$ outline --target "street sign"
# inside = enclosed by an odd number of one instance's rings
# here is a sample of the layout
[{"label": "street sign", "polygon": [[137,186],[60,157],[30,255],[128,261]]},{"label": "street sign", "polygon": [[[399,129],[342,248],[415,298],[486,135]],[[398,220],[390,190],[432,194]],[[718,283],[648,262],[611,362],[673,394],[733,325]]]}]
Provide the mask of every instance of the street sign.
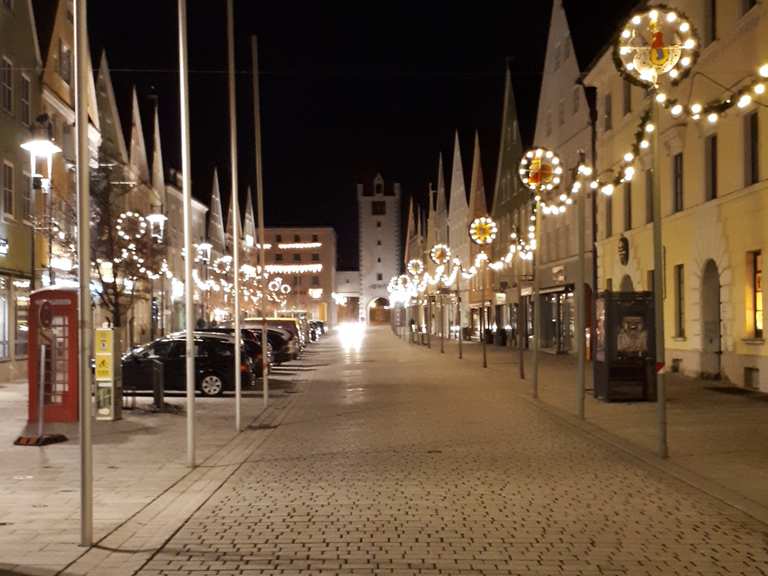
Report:
[{"label": "street sign", "polygon": [[114,375],[113,333],[111,329],[97,329],[95,335],[95,379],[98,381],[113,381]]}]

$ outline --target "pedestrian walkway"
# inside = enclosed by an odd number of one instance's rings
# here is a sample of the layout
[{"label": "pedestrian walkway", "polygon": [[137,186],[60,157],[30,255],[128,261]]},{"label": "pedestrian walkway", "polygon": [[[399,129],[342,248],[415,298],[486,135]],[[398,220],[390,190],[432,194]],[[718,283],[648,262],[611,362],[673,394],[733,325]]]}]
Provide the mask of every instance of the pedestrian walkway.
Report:
[{"label": "pedestrian walkway", "polygon": [[[56,425],[47,427],[65,433],[70,441],[40,448],[14,446],[13,442],[25,427],[27,411],[27,382],[0,383],[0,574],[56,574],[82,556],[88,550],[79,546],[79,441],[77,425]],[[173,410],[161,414],[151,410],[151,397],[139,397],[135,410],[125,410],[121,422],[94,422],[94,506],[95,540],[101,542],[121,529],[129,519],[138,518],[162,504],[178,509],[181,501],[171,499],[194,485],[195,477],[186,465],[185,400],[182,393],[167,393],[166,400]],[[220,398],[196,398],[197,458],[204,465],[221,460],[223,454],[238,453],[234,424],[234,397],[227,394]],[[293,381],[308,376],[306,361],[283,366],[272,384],[272,407],[277,413],[284,409],[292,396]],[[246,391],[242,402],[243,420],[247,425],[262,414],[263,402],[260,392]],[[248,448],[262,431],[254,430],[247,443]],[[199,492],[216,488],[212,483],[209,488],[197,486]]]},{"label": "pedestrian walkway", "polygon": [[360,346],[345,342],[328,366],[321,366],[275,430],[140,571],[141,576],[222,575],[372,575],[386,574],[409,575],[665,575],[768,574],[768,531],[766,525],[613,446],[585,434],[520,396],[517,382],[506,369],[481,370],[476,363],[401,342],[386,328],[371,329]]},{"label": "pedestrian walkway", "polygon": [[[668,438],[671,462],[746,499],[743,505],[750,508],[750,500],[768,510],[768,396],[732,387],[721,381],[695,379],[669,373],[667,377],[668,415]],[[655,454],[658,440],[658,428],[655,403],[606,403],[595,399],[592,393],[592,373],[588,363],[586,379],[587,391],[585,406],[586,421],[649,454]],[[558,355],[542,353],[540,357],[539,395],[541,402],[572,416],[577,415],[576,358],[572,355]],[[528,352],[525,357],[526,380],[519,380],[519,351],[488,345],[489,371],[506,374],[511,384],[526,395],[532,392],[532,359]],[[476,343],[464,344],[465,361],[482,373],[480,345]],[[446,354],[454,358],[459,354],[456,341],[446,343]],[[439,339],[432,339],[432,354],[439,354]]]}]

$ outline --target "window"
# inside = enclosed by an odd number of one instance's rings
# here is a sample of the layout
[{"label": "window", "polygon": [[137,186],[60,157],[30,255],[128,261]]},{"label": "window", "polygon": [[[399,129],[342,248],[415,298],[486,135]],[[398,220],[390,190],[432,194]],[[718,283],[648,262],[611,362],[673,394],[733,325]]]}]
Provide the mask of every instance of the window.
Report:
[{"label": "window", "polygon": [[630,114],[632,110],[632,86],[630,82],[624,80],[623,87],[623,114],[626,115]]},{"label": "window", "polygon": [[31,84],[30,80],[27,76],[22,74],[20,88],[20,114],[22,123],[28,126],[31,124]]},{"label": "window", "polygon": [[28,353],[28,338],[29,324],[28,324],[30,300],[29,293],[29,281],[19,280],[14,280],[15,312],[15,322],[14,329],[15,333],[14,344],[14,351],[16,358],[26,357]]},{"label": "window", "polygon": [[300,262],[301,260],[301,254],[299,253],[294,253],[293,256],[293,261],[296,262]]},{"label": "window", "polygon": [[6,216],[13,216],[14,212],[13,208],[14,192],[14,169],[13,165],[6,161],[3,166],[3,179],[2,183],[3,191],[3,211]]},{"label": "window", "polygon": [[645,184],[646,206],[646,223],[650,223],[654,221],[654,216],[653,212],[654,208],[654,175],[653,170],[648,169],[645,173]]},{"label": "window", "polygon": [[275,262],[283,262],[283,254],[279,253],[277,254],[275,254]]},{"label": "window", "polygon": [[277,234],[275,237],[275,241],[276,243],[280,243],[282,242],[282,238],[281,234]]},{"label": "window", "polygon": [[12,112],[13,96],[12,67],[12,62],[4,56],[0,61],[0,107],[7,112]]},{"label": "window", "polygon": [[612,227],[612,196],[606,196],[604,205],[605,209],[605,224],[606,238],[611,236],[613,234]]},{"label": "window", "polygon": [[296,243],[302,242],[301,241],[300,235],[296,234],[294,234],[293,238],[293,242]]},{"label": "window", "polygon": [[319,253],[313,253],[311,256],[311,260],[314,262],[318,262],[320,261],[320,257]]},{"label": "window", "polygon": [[8,277],[0,277],[0,359],[8,359],[10,351],[9,348],[9,304],[8,281]]},{"label": "window", "polygon": [[319,236],[316,234],[312,234],[312,242],[318,242],[319,240]]},{"label": "window", "polygon": [[379,228],[381,228],[381,221],[377,221],[376,223],[376,227]]},{"label": "window", "polygon": [[21,217],[25,220],[30,220],[32,213],[32,189],[31,191],[32,181],[28,173],[24,172],[22,176],[22,194]]},{"label": "window", "polygon": [[382,281],[383,279],[383,275],[382,273],[378,273],[377,276],[377,281]]},{"label": "window", "polygon": [[373,201],[371,205],[372,215],[386,215],[386,205],[384,201]]},{"label": "window", "polygon": [[59,42],[59,67],[58,71],[60,76],[67,84],[71,84],[72,60],[71,49],[61,39]]},{"label": "window", "polygon": [[564,99],[560,99],[558,106],[558,122],[561,127],[565,122],[565,103]]},{"label": "window", "polygon": [[751,262],[751,273],[752,271],[751,286],[753,299],[752,303],[752,307],[754,334],[755,338],[763,338],[763,302],[762,279],[762,255],[761,251],[750,252]]},{"label": "window", "polygon": [[745,187],[759,182],[759,128],[757,111],[753,111],[744,116],[745,154],[744,153],[745,162]]},{"label": "window", "polygon": [[572,94],[572,113],[575,114],[579,111],[580,101],[580,87],[578,86],[574,86]]},{"label": "window", "polygon": [[717,187],[718,167],[717,158],[718,154],[717,141],[717,135],[714,134],[707,137],[705,141],[705,168],[706,172],[705,176],[706,180],[706,200],[711,200],[717,198]]},{"label": "window", "polygon": [[383,245],[382,244],[381,240],[377,240],[377,245],[379,246]]},{"label": "window", "polygon": [[627,231],[632,228],[632,186],[630,181],[624,183],[623,187],[624,199],[623,197],[624,205],[624,230]]},{"label": "window", "polygon": [[315,287],[316,287],[320,285],[320,281],[319,276],[315,276],[317,275],[313,276],[312,277],[312,286]]},{"label": "window", "polygon": [[676,154],[673,158],[673,212],[678,212],[683,210],[683,155],[682,152]]},{"label": "window", "polygon": [[611,291],[612,291],[613,286],[612,282],[612,278],[607,278],[606,281],[606,290],[610,292]]},{"label": "window", "polygon": [[377,259],[377,263],[381,263],[381,257],[378,257]]},{"label": "window", "polygon": [[742,0],[742,10],[743,14],[745,14],[755,6],[758,4],[757,0]]},{"label": "window", "polygon": [[612,129],[612,101],[611,94],[607,94],[604,98],[603,114],[604,116],[604,131],[608,131]]},{"label": "window", "polygon": [[706,0],[704,31],[703,37],[704,45],[707,45],[716,40],[717,36],[717,0]]},{"label": "window", "polygon": [[685,318],[684,275],[684,265],[680,264],[674,267],[675,297],[675,333],[676,337],[683,338],[685,337]]}]

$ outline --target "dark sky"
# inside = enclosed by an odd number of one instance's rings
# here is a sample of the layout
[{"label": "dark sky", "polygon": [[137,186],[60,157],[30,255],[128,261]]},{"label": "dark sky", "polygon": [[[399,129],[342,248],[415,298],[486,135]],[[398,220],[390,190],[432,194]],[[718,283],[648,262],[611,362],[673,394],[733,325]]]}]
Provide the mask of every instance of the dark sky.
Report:
[{"label": "dark sky", "polygon": [[[493,185],[501,119],[505,62],[510,61],[524,140],[532,138],[551,4],[548,0],[496,3],[383,2],[350,4],[329,2],[262,2],[235,0],[238,85],[239,169],[242,203],[247,185],[254,185],[253,123],[251,82],[250,34],[258,34],[261,81],[266,225],[332,225],[339,236],[339,267],[350,268],[357,264],[355,183],[370,180],[377,171],[403,185],[405,199],[412,195],[424,203],[428,184],[436,180],[438,152],[442,152],[449,170],[454,130],[460,132],[466,180],[470,178],[473,132],[479,131],[486,189],[490,195]],[[130,129],[130,87],[137,86],[151,160],[152,93],[158,95],[165,166],[180,167],[179,136],[177,4],[172,0],[132,0],[130,9],[116,9],[119,3],[101,0],[89,3],[89,24],[94,60],[106,48],[125,131]],[[226,62],[226,1],[189,0],[190,92],[193,194],[202,201],[208,200],[214,166],[219,168],[225,212],[229,201],[229,155]],[[595,53],[611,35],[617,18],[633,0],[566,0],[565,4],[579,53]]]}]

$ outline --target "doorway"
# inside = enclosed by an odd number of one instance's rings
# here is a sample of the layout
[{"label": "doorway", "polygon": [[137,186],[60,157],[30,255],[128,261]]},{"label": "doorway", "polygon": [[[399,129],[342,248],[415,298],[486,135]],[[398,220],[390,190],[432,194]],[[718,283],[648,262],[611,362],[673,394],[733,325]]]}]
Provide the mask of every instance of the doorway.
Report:
[{"label": "doorway", "polygon": [[711,258],[705,264],[702,276],[701,294],[702,312],[702,352],[701,375],[705,378],[719,379],[721,372],[721,310],[719,270],[715,262]]}]

